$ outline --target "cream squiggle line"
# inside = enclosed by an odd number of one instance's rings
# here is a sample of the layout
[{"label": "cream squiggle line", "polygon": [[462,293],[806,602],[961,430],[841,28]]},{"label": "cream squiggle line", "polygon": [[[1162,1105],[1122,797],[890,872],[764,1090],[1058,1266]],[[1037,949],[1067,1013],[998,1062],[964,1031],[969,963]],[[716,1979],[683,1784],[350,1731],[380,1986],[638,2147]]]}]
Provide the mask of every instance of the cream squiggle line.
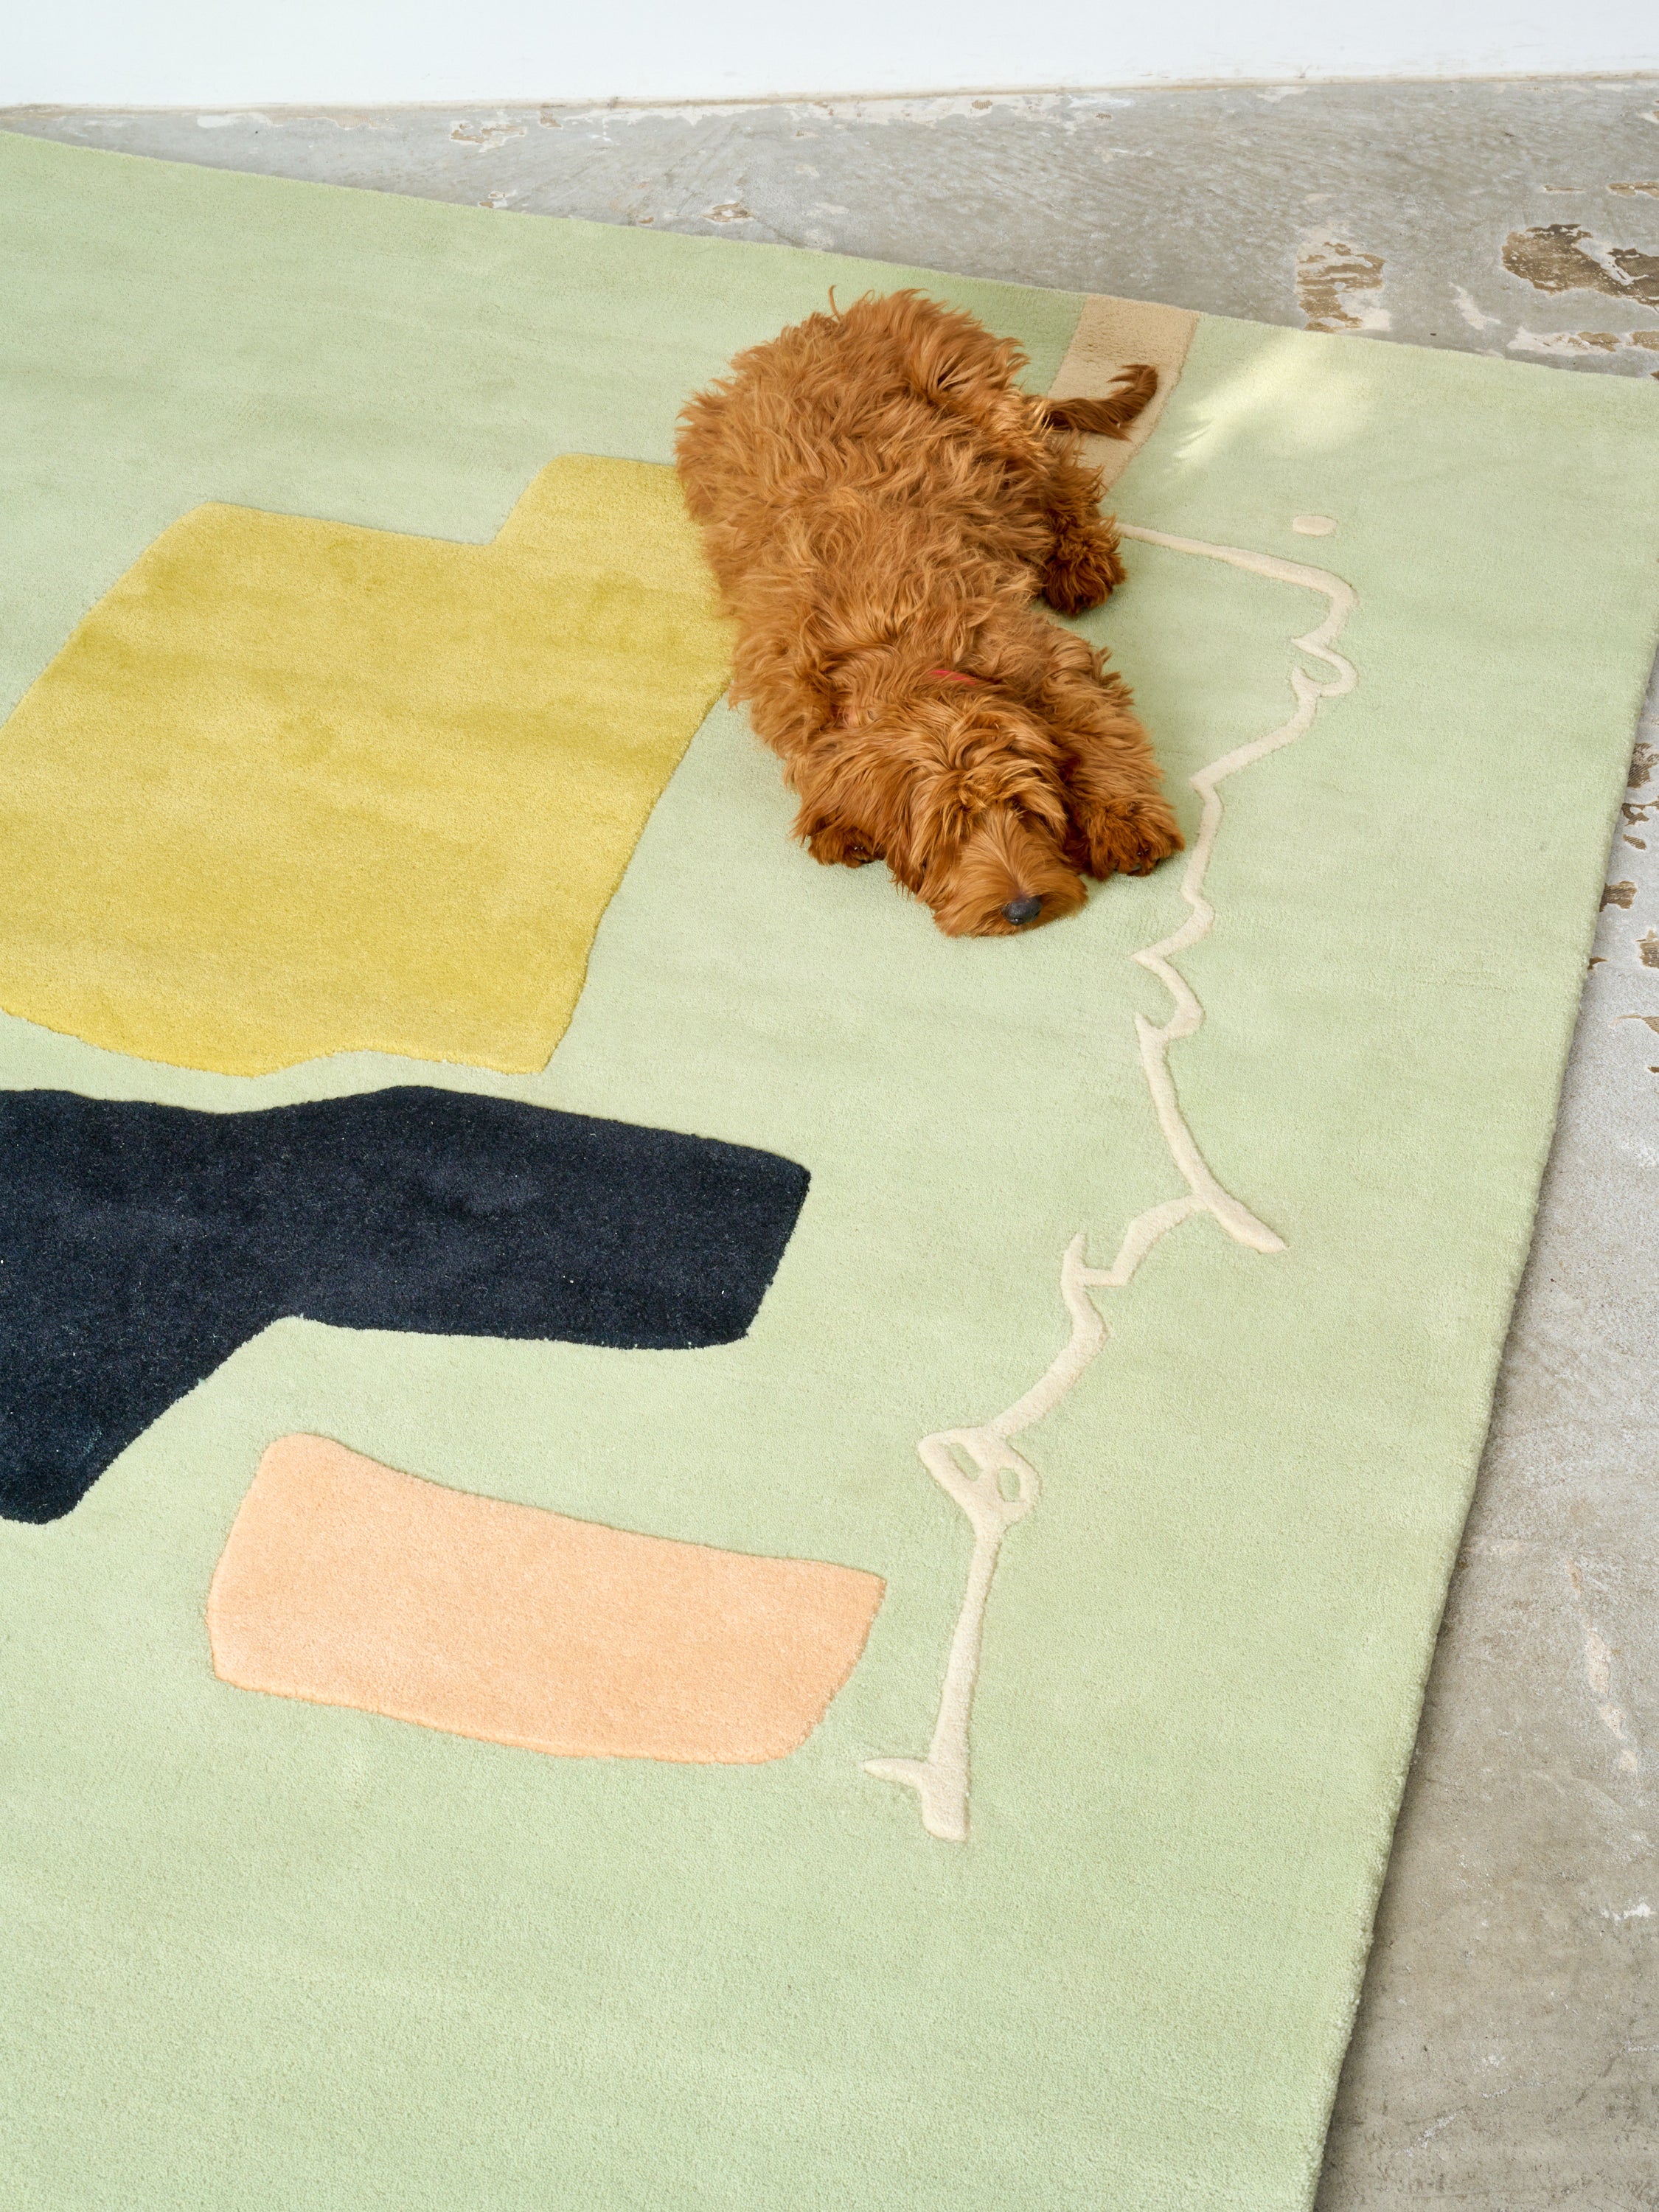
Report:
[{"label": "cream squiggle line", "polygon": [[1166,1233],[1194,1213],[1208,1213],[1237,1241],[1267,1255],[1284,1250],[1283,1241],[1218,1182],[1204,1160],[1179,1104],[1167,1060],[1170,1045],[1198,1031],[1204,1007],[1172,961],[1209,933],[1215,917],[1203,889],[1224,811],[1220,783],[1307,732],[1322,701],[1351,692],[1358,680],[1352,664],[1332,648],[1358,598],[1348,583],[1327,570],[1272,556],[1123,525],[1122,535],[1173,550],[1208,558],[1322,593],[1329,603],[1325,621],[1291,644],[1333,672],[1323,682],[1297,665],[1290,676],[1297,709],[1277,730],[1214,761],[1189,781],[1203,803],[1200,827],[1180,884],[1190,913],[1176,932],[1132,955],[1170,992],[1175,1011],[1162,1026],[1135,1018],[1141,1062],[1162,1133],[1188,1194],[1149,1208],[1130,1223],[1112,1267],[1091,1270],[1085,1262],[1085,1237],[1079,1231],[1061,1256],[1060,1291],[1073,1324],[1068,1341],[1035,1385],[1004,1413],[979,1427],[939,1431],[921,1440],[917,1451],[930,1474],[965,1513],[975,1534],[969,1575],[947,1658],[937,1722],[926,1759],[890,1758],[866,1761],[866,1772],[916,1790],[924,1829],[942,1840],[965,1842],[969,1832],[969,1725],[989,1590],[1004,1536],[1038,1503],[1040,1477],[1010,1440],[1041,1419],[1072,1389],[1106,1341],[1109,1331],[1090,1291],[1126,1286],[1146,1255]]}]

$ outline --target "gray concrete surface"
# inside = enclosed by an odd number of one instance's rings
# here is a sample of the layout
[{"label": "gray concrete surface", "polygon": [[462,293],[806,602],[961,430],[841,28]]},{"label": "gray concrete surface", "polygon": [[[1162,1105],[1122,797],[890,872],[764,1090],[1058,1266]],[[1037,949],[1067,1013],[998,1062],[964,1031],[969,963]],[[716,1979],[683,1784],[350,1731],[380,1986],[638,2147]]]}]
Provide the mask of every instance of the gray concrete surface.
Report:
[{"label": "gray concrete surface", "polygon": [[1164,300],[1217,313],[1542,359],[1602,372],[1659,375],[1659,79],[1649,80],[1320,85],[790,104],[744,107],[179,112],[11,111],[0,123],[84,144],[492,206],[796,244],[1037,284]]},{"label": "gray concrete surface", "polygon": [[[1650,1385],[1659,1265],[1659,691],[1638,744],[1528,1273],[1516,1315],[1481,1480],[1441,1638],[1353,2043],[1334,2112],[1318,2212],[1375,2212],[1432,2198],[1493,2212],[1659,2208],[1659,1414]],[[1659,376],[1659,81],[1306,86],[672,110],[546,108],[219,115],[13,111],[0,125],[133,152],[499,207],[794,243],[1025,282],[1121,293],[1262,319],[1549,362],[1577,372]]]}]

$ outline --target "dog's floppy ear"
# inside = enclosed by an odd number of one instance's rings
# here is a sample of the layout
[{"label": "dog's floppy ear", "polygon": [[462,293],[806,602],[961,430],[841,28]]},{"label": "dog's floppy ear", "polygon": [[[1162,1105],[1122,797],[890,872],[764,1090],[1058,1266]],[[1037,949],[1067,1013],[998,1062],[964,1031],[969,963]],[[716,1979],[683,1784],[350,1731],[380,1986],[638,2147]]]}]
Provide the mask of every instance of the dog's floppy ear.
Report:
[{"label": "dog's floppy ear", "polygon": [[837,726],[826,732],[811,750],[790,764],[790,777],[802,800],[793,834],[823,860],[851,860],[856,853],[884,859],[896,880],[913,890],[919,887],[921,873],[913,860],[902,775],[890,744],[882,743],[877,725],[857,729]]}]

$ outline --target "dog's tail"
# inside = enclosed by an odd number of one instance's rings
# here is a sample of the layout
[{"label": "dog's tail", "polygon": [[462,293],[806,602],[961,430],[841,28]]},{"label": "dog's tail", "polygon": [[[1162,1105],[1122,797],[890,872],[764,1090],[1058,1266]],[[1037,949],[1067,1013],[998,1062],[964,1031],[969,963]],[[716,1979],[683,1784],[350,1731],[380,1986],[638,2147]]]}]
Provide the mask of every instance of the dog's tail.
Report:
[{"label": "dog's tail", "polygon": [[1125,437],[1128,427],[1157,394],[1159,376],[1156,368],[1146,364],[1129,364],[1118,373],[1112,392],[1103,398],[1043,399],[1037,403],[1042,418],[1048,427],[1116,438]]}]

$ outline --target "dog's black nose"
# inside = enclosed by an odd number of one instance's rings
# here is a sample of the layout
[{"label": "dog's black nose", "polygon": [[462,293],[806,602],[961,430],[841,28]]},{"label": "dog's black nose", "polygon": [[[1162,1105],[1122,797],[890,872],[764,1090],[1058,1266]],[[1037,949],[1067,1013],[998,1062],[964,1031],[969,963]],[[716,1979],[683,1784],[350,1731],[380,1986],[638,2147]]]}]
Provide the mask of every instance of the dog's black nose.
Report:
[{"label": "dog's black nose", "polygon": [[1004,918],[1015,926],[1020,927],[1036,920],[1042,909],[1042,898],[1034,896],[1024,895],[1008,902],[1002,909]]}]

